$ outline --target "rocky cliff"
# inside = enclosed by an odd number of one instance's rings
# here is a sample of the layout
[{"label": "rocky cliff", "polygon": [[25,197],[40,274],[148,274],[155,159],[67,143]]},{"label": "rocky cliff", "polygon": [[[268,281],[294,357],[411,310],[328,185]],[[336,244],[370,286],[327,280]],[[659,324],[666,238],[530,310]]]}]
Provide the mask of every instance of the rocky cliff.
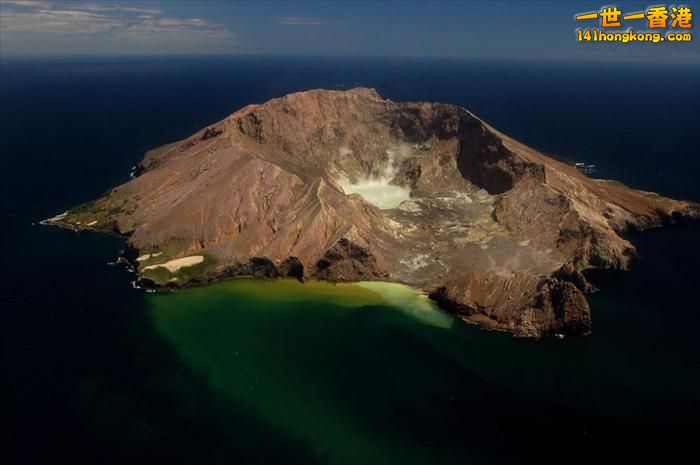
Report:
[{"label": "rocky cliff", "polygon": [[700,217],[698,205],[632,189],[613,181],[591,179],[570,165],[548,157],[498,132],[462,107],[435,103],[397,103],[381,98],[374,90],[361,88],[343,92],[319,90],[291,94],[260,105],[250,105],[186,139],[148,152],[136,171],[136,177],[95,200],[46,221],[59,226],[116,233],[128,238],[126,256],[137,268],[142,284],[154,286],[184,286],[237,275],[308,278],[338,281],[381,280],[401,282],[423,289],[445,309],[483,326],[529,336],[552,332],[583,334],[591,329],[591,316],[584,294],[589,287],[580,271],[591,267],[625,269],[635,254],[635,248],[619,234],[631,229],[642,229],[681,219]]}]

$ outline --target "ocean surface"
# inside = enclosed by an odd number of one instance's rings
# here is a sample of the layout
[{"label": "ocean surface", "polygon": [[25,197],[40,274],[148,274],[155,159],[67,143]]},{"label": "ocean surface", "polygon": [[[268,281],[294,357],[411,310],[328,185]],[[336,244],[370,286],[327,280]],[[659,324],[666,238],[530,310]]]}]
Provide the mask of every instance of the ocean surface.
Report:
[{"label": "ocean surface", "polygon": [[119,239],[40,226],[36,223],[127,180],[129,171],[148,149],[183,138],[243,106],[303,89],[370,86],[392,100],[440,101],[462,105],[502,131],[542,151],[597,166],[594,176],[617,179],[635,187],[685,199],[700,200],[700,155],[696,138],[700,120],[700,66],[670,65],[340,58],[180,58],[84,58],[5,60],[0,63],[0,195],[2,244],[1,293],[3,463],[157,464],[469,464],[647,462],[686,463],[696,451],[700,405],[700,323],[698,277],[700,226],[682,225],[630,235],[642,257],[629,272],[591,272],[601,291],[590,296],[594,333],[588,337],[528,341],[481,330],[450,317],[407,289],[373,284],[333,287],[326,284],[237,280],[168,294],[147,294],[131,288],[132,275],[115,261],[123,244]]}]

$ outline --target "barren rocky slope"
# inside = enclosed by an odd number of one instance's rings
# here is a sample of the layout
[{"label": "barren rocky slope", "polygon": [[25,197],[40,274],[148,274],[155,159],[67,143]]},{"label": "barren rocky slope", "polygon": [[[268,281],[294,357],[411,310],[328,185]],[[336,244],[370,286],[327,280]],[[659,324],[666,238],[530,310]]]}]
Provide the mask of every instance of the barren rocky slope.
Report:
[{"label": "barren rocky slope", "polygon": [[570,165],[548,157],[498,132],[462,107],[433,103],[397,103],[382,99],[374,90],[361,88],[343,92],[319,90],[291,94],[260,105],[250,105],[186,139],[146,153],[134,179],[107,192],[104,196],[46,221],[52,224],[82,230],[112,232],[129,238],[125,256],[136,266],[143,284],[154,286],[183,286],[238,275],[309,278],[343,281],[384,280],[401,282],[423,289],[446,310],[489,328],[535,337],[548,332],[583,334],[591,329],[590,311],[584,293],[589,287],[580,272],[588,267],[626,269],[636,249],[619,235],[629,229],[643,229],[683,218],[699,218],[699,205],[632,189],[615,182],[588,178]]}]

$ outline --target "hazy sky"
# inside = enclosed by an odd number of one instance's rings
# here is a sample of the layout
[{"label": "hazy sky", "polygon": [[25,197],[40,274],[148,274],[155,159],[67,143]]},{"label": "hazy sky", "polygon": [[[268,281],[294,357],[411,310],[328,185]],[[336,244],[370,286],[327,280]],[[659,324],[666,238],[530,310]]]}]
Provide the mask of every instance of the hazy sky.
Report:
[{"label": "hazy sky", "polygon": [[[0,0],[0,51],[3,55],[68,54],[110,55],[115,54],[275,54],[457,57],[472,58],[577,59],[700,62],[700,51],[697,43],[613,45],[576,43],[574,30],[580,26],[573,18],[575,14],[598,9],[610,2],[579,1],[399,2],[294,2],[154,1],[66,2]],[[615,2],[625,12],[642,10],[651,5],[664,2]],[[700,15],[700,2],[684,2]],[[641,20],[636,29],[646,29]]]}]

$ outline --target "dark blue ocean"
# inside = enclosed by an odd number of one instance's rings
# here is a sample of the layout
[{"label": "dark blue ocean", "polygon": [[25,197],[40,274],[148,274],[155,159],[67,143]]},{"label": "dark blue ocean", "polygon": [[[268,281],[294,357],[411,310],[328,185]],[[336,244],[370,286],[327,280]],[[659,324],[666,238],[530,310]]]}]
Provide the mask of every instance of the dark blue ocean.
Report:
[{"label": "dark blue ocean", "polygon": [[[415,450],[415,463],[580,463],[642,460],[685,464],[696,451],[700,405],[700,321],[697,265],[700,261],[699,225],[681,225],[630,235],[642,255],[629,272],[591,273],[601,291],[590,296],[594,325],[591,337],[531,342],[456,324],[447,335],[415,328],[397,317],[365,317],[328,323],[327,338],[307,335],[308,318],[281,318],[276,329],[248,314],[239,321],[251,325],[263,340],[282,334],[307,334],[293,342],[299,354],[312,354],[332,344],[325,359],[281,358],[279,366],[307,374],[296,389],[335,390],[334,405],[316,409],[313,421],[341,436],[363,434],[373,438],[371,450],[335,450],[332,441],[283,428],[241,399],[220,392],[155,325],[148,296],[130,287],[131,275],[120,266],[111,266],[123,244],[116,238],[68,232],[35,224],[127,180],[129,171],[147,150],[183,138],[244,106],[304,89],[369,86],[395,101],[440,101],[464,106],[496,128],[541,151],[598,166],[593,176],[618,179],[628,185],[674,197],[700,201],[700,150],[696,139],[700,122],[700,66],[561,62],[516,62],[409,59],[236,57],[170,58],[68,58],[3,60],[0,64],[0,211],[2,239],[1,293],[3,462],[92,464],[181,463],[405,463],[402,450]],[[334,420],[351,416],[356,429],[346,430],[348,423]],[[347,363],[341,375],[328,367]],[[344,389],[329,387],[342,376]]]}]

